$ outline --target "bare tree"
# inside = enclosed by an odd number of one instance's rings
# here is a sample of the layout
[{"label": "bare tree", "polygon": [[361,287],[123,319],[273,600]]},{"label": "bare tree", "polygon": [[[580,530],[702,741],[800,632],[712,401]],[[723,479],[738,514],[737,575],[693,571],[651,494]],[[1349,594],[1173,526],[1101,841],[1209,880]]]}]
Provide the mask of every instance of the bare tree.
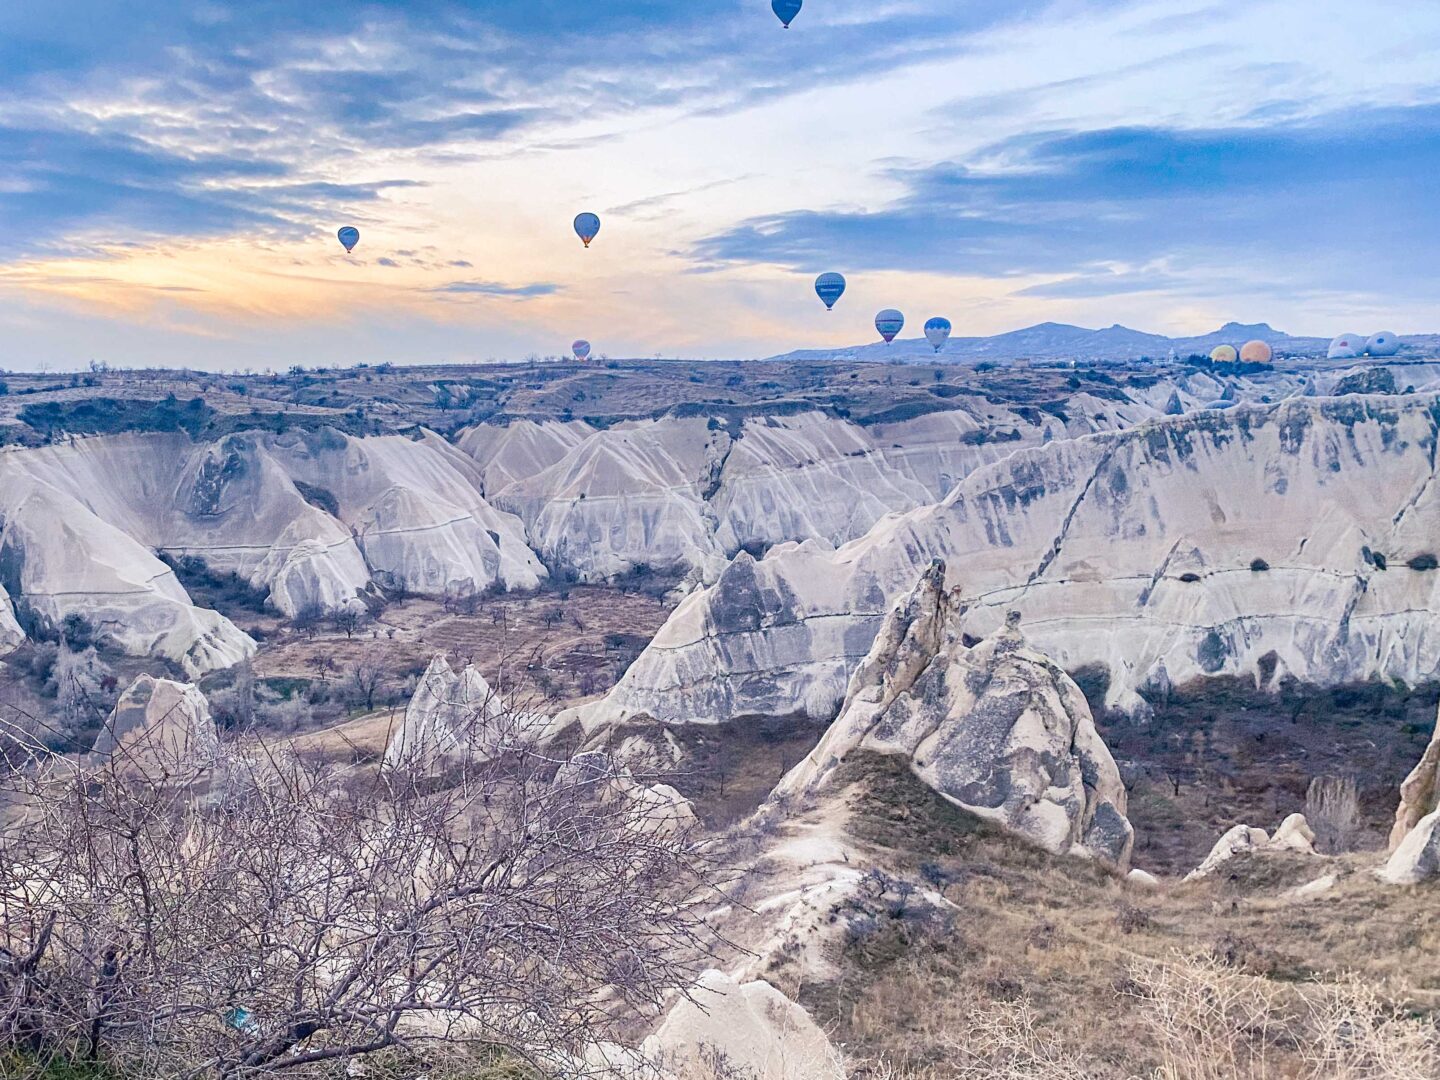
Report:
[{"label": "bare tree", "polygon": [[347,683],[356,704],[361,705],[368,711],[375,709],[375,700],[385,681],[386,670],[383,665],[372,659],[362,659],[348,670]]},{"label": "bare tree", "polygon": [[344,633],[347,640],[351,639],[354,633],[364,625],[368,617],[367,613],[362,609],[352,606],[347,606],[336,610],[330,616],[331,625],[337,630]]},{"label": "bare tree", "polygon": [[711,898],[718,868],[685,826],[656,820],[654,804],[611,795],[622,788],[593,767],[570,768],[517,739],[490,761],[469,763],[438,793],[391,770],[380,774],[317,765],[252,738],[200,767],[179,760],[134,760],[87,770],[38,750],[25,767],[4,773],[0,795],[13,810],[0,837],[0,1043],[40,1061],[95,1061],[120,1075],[175,1080],[237,1080],[275,1075],[318,1076],[349,1060],[382,1053],[414,1066],[446,1054],[500,1050],[544,1068],[560,1062],[691,980],[708,944],[701,901]]}]

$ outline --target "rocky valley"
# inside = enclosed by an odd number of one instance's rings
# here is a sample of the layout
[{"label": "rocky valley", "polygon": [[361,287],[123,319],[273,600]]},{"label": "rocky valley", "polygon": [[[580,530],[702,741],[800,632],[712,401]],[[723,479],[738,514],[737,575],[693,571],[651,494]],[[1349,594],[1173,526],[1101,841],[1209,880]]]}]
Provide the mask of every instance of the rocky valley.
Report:
[{"label": "rocky valley", "polygon": [[[442,974],[450,960],[415,941],[398,967],[377,967],[376,905],[444,937],[435,898],[482,895],[518,927],[533,903],[582,978],[547,1007],[604,1013],[605,1041],[558,1038],[481,990],[526,968],[511,939],[487,942],[500,967],[452,972],[460,1016],[433,999],[442,976],[414,981],[373,1066],[410,1039],[446,1047],[494,1023],[526,1054],[486,1061],[483,1076],[575,1075],[709,1080],[854,1077],[1435,1076],[1440,828],[1435,779],[1440,610],[1440,363],[1415,344],[1398,360],[1213,365],[1209,360],[947,364],[868,363],[824,357],[736,364],[629,362],[296,371],[284,376],[143,372],[10,376],[0,407],[0,701],[7,753],[29,786],[9,797],[41,808],[58,776],[89,792],[115,783],[114,820],[185,823],[148,841],[166,889],[213,891],[268,877],[296,888],[277,920],[314,901],[301,882],[338,882],[296,983],[347,1016],[371,1010],[423,954]],[[233,1042],[268,1039],[293,1006],[237,982],[238,952],[195,984]],[[39,855],[0,866],[4,895],[89,896],[82,864]],[[620,896],[641,905],[665,952],[633,943],[631,968],[607,928]],[[289,815],[290,846],[273,846],[247,823]],[[592,868],[596,892],[555,873],[568,859]],[[58,934],[79,936],[82,907],[58,905]],[[481,874],[470,861],[479,835],[496,840]],[[629,973],[662,964],[664,992]],[[111,904],[131,894],[133,876],[117,871]]]}]

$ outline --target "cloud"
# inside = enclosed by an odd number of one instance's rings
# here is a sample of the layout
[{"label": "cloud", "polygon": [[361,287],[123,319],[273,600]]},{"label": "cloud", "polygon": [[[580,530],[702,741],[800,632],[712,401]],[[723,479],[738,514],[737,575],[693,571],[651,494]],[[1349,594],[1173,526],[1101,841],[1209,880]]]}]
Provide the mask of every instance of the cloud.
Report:
[{"label": "cloud", "polygon": [[1187,263],[1222,268],[1236,280],[1282,268],[1289,279],[1308,274],[1366,289],[1436,281],[1427,252],[1440,237],[1440,211],[1430,194],[1431,178],[1440,167],[1440,106],[1348,111],[1283,126],[1193,130],[1121,127],[1024,135],[987,147],[968,160],[892,172],[907,192],[891,204],[869,211],[798,210],[743,222],[697,243],[691,255],[702,264],[767,263],[807,272],[834,267],[850,270],[914,270],[991,276],[1057,274],[1074,276],[1029,295],[1107,295],[1099,290],[1134,291],[1142,278],[1115,274],[1114,264],[1142,265],[1166,259],[1178,273]]},{"label": "cloud", "polygon": [[[975,0],[964,5],[839,0],[804,12],[804,30],[784,34],[763,5],[750,0],[630,0],[620,5],[589,0],[374,0],[364,5],[227,0],[122,6],[110,0],[59,0],[63,14],[43,5],[0,4],[0,162],[0,191],[18,188],[0,206],[7,222],[0,257],[26,253],[78,230],[101,225],[117,234],[204,234],[284,227],[305,211],[350,205],[399,186],[337,184],[332,177],[387,152],[416,152],[452,162],[522,133],[665,106],[707,114],[947,53],[970,34],[1045,9],[1043,0]],[[234,190],[233,178],[260,176],[286,182]]]},{"label": "cloud", "polygon": [[471,280],[473,281],[458,281],[432,287],[425,291],[444,296],[477,296],[523,300],[552,295],[560,291],[562,287],[554,283],[544,282],[532,283],[520,286],[510,286],[493,282]]}]

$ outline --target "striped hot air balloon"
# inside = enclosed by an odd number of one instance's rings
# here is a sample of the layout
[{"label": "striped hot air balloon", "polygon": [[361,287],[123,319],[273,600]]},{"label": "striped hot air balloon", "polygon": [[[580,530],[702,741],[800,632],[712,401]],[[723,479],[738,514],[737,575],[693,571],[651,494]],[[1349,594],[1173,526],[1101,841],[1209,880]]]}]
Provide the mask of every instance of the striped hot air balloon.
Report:
[{"label": "striped hot air balloon", "polygon": [[948,319],[941,317],[934,317],[927,321],[924,328],[924,332],[928,342],[932,345],[936,353],[940,352],[951,334],[952,326]]},{"label": "striped hot air balloon", "polygon": [[891,343],[902,330],[905,322],[903,314],[895,309],[884,309],[877,314],[875,320],[875,326],[877,330],[887,344]]},{"label": "striped hot air balloon", "polygon": [[825,304],[827,310],[833,310],[833,306],[843,294],[846,288],[846,280],[840,273],[828,272],[820,275],[815,282],[815,292]]},{"label": "striped hot air balloon", "polygon": [[572,350],[577,360],[583,362],[591,355],[591,343],[583,339],[578,339],[572,343]]}]

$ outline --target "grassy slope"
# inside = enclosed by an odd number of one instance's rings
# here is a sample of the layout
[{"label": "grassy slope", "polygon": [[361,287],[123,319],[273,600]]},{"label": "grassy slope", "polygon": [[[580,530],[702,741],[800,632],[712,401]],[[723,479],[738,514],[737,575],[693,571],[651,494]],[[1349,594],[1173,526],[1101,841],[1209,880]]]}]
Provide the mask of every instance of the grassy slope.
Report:
[{"label": "grassy slope", "polygon": [[[1302,981],[1354,973],[1386,986],[1387,995],[1422,1013],[1440,1015],[1440,974],[1432,960],[1440,951],[1440,904],[1435,889],[1381,887],[1356,857],[1325,861],[1297,856],[1247,857],[1212,881],[1147,890],[1129,886],[1090,862],[1057,858],[1019,842],[937,797],[896,759],[862,754],[845,767],[853,833],[892,874],[938,880],[955,910],[941,919],[888,898],[873,905],[880,916],[865,934],[847,935],[841,959],[847,977],[835,985],[801,987],[802,999],[861,1061],[887,1057],[915,1068],[935,1067],[946,1059],[945,1040],[968,1025],[967,1017],[993,1003],[1025,998],[1035,1008],[1039,1025],[1104,1076],[1121,1076],[1155,1067],[1153,1040],[1137,1019],[1134,967],[1187,954],[1206,954],[1285,990]],[[1332,894],[1305,904],[1286,903],[1280,893],[1332,869],[1344,875]]]}]

